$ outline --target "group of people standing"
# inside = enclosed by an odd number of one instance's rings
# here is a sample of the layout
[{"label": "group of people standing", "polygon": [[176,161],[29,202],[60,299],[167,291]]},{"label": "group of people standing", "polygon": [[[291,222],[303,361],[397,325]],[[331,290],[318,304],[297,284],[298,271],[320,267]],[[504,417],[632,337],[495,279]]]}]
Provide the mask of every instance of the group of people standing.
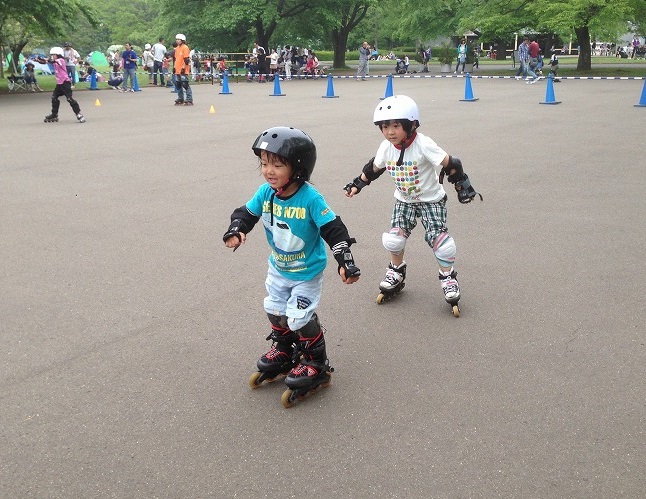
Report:
[{"label": "group of people standing", "polygon": [[[149,78],[149,85],[158,86],[174,86],[177,94],[175,105],[193,105],[193,97],[188,78],[192,75],[192,61],[189,47],[186,42],[186,35],[179,33],[176,37],[171,49],[167,49],[164,38],[160,37],[157,43],[153,45],[147,43],[140,58],[129,42],[125,42],[125,48],[121,54],[116,53],[112,55],[112,70],[108,84],[113,88],[118,89],[122,92],[135,92],[135,86],[136,72],[140,61]],[[171,81],[167,82],[171,62],[173,67],[173,73]]]},{"label": "group of people standing", "polygon": [[277,76],[283,77],[287,80],[291,80],[294,73],[315,77],[322,75],[319,60],[315,52],[306,48],[299,48],[295,46],[286,45],[280,49],[273,47],[269,53],[259,42],[255,42],[251,52],[245,56],[245,67],[248,82],[252,82],[256,79],[262,83],[272,79]]}]

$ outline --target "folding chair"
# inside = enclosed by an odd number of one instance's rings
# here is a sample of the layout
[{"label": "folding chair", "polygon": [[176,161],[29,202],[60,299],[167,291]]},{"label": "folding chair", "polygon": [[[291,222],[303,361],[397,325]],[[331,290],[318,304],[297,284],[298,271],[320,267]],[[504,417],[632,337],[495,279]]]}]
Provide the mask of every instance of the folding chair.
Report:
[{"label": "folding chair", "polygon": [[24,77],[20,75],[16,76],[17,75],[12,75],[8,77],[7,85],[9,92],[27,91],[26,83]]},{"label": "folding chair", "polygon": [[27,92],[26,82],[21,74],[16,75],[18,72],[15,62],[12,57],[12,61],[11,61],[13,69],[11,76],[8,77],[7,87],[10,92],[12,91],[16,92],[20,90]]}]

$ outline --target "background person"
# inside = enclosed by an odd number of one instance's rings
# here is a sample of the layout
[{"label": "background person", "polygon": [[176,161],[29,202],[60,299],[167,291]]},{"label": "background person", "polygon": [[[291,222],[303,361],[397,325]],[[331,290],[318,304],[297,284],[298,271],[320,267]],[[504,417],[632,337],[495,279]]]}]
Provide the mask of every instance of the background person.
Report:
[{"label": "background person", "polygon": [[191,72],[191,66],[190,49],[186,43],[186,36],[180,33],[176,35],[176,46],[174,50],[174,68],[175,86],[178,96],[174,105],[182,105],[193,106],[193,98],[189,80]]},{"label": "background person", "polygon": [[164,60],[167,50],[166,46],[164,44],[164,38],[160,37],[157,43],[152,46],[151,50],[153,57],[153,85],[157,85],[157,76],[159,73],[160,82],[160,86],[165,87],[165,76],[163,70],[163,66]]},{"label": "background person", "polygon": [[370,46],[367,41],[364,41],[359,49],[359,64],[356,78],[358,82],[360,78],[362,81],[366,81],[366,76],[368,68],[368,62],[371,52]]}]

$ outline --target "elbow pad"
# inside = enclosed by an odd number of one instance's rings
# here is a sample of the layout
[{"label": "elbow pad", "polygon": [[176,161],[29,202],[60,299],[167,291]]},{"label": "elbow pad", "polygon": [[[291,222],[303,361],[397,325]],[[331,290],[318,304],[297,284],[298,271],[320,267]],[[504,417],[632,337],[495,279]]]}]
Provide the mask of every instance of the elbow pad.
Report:
[{"label": "elbow pad", "polygon": [[381,169],[376,172],[374,170],[374,161],[375,157],[372,157],[364,166],[362,172],[368,180],[368,184],[378,178],[384,173],[386,169]]},{"label": "elbow pad", "polygon": [[[462,164],[459,158],[449,156],[449,161],[447,166],[442,168],[440,172],[439,178],[439,182],[443,183],[444,177],[446,174],[450,183],[454,184],[459,181],[463,180],[464,176],[464,172]],[[448,173],[452,170],[456,170],[452,173]]]}]

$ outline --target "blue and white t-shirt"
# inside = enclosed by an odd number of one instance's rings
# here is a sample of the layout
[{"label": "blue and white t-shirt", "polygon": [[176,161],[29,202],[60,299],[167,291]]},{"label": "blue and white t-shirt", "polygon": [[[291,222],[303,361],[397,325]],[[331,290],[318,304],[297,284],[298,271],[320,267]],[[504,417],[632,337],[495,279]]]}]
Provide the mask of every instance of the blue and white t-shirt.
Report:
[{"label": "blue and white t-shirt", "polygon": [[272,250],[268,261],[282,276],[294,280],[310,280],[325,269],[327,261],[326,247],[320,233],[320,227],[334,220],[337,216],[328,206],[321,194],[310,184],[304,183],[295,194],[283,200],[276,195],[273,200],[273,225],[270,211],[273,189],[267,184],[262,185],[246,205],[247,210],[261,220],[265,229],[267,240]]}]

